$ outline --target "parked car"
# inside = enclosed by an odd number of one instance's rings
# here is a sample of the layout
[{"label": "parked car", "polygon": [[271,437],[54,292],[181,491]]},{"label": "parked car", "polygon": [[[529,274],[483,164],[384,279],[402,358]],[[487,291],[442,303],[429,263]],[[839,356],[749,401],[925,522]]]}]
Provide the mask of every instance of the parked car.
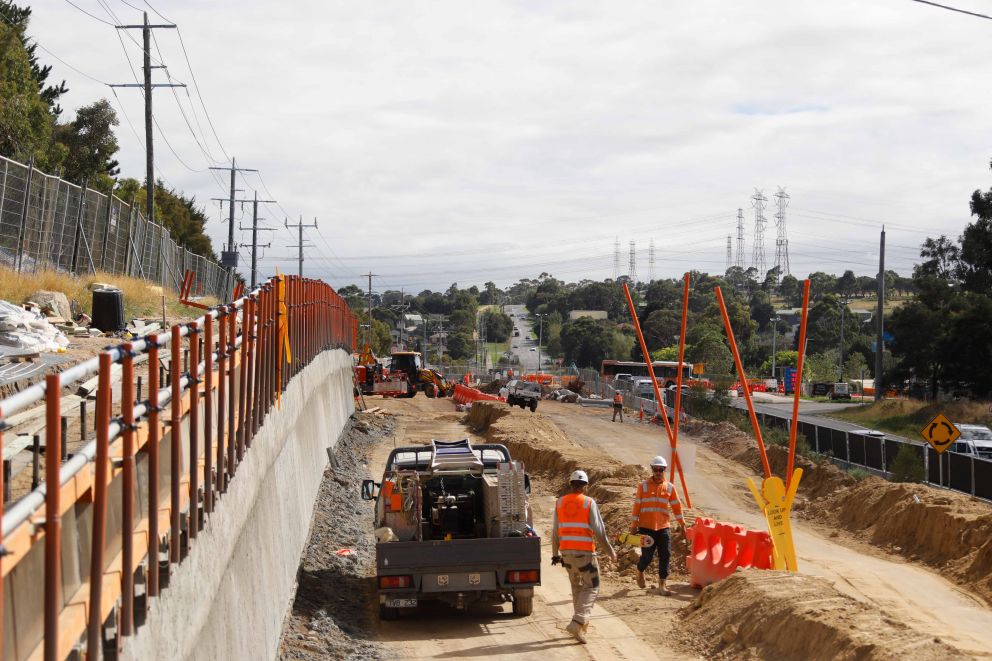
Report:
[{"label": "parked car", "polygon": [[534,352],[536,352],[536,348],[535,347],[531,347],[530,349],[529,347],[529,351]]},{"label": "parked car", "polygon": [[960,438],[951,446],[950,451],[974,456],[984,459],[992,459],[992,431],[987,426],[964,423],[954,423],[961,433]]}]

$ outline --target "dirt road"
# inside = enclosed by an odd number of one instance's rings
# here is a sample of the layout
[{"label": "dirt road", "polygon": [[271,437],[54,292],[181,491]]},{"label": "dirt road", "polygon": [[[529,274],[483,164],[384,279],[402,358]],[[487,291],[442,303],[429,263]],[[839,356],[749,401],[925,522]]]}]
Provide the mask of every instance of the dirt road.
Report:
[{"label": "dirt road", "polygon": [[[512,657],[562,659],[739,658],[913,658],[992,657],[992,613],[981,602],[929,570],[845,539],[826,529],[799,520],[794,523],[802,575],[791,581],[765,572],[745,573],[706,603],[692,602],[700,594],[673,575],[675,595],[669,598],[651,596],[636,587],[629,570],[620,572],[616,566],[606,567],[587,646],[578,644],[562,629],[571,616],[570,590],[565,573],[550,564],[550,528],[553,499],[562,483],[557,474],[575,464],[601,475],[599,488],[618,494],[603,512],[615,522],[625,515],[637,469],[622,464],[644,464],[665,441],[663,429],[634,422],[611,424],[607,411],[542,401],[537,414],[515,409],[492,425],[484,437],[471,433],[450,401],[417,397],[411,400],[373,400],[391,415],[392,434],[372,448],[367,469],[377,478],[389,451],[396,445],[426,443],[432,438],[507,442],[518,456],[528,454],[528,468],[537,475],[531,499],[535,526],[544,541],[541,587],[536,591],[534,615],[514,618],[509,607],[477,607],[461,614],[443,605],[426,605],[394,622],[372,622],[368,634],[386,658]],[[699,444],[694,469],[687,477],[696,512],[758,528],[765,527],[745,485],[748,470]],[[773,644],[755,638],[755,630],[775,630]],[[706,631],[707,623],[721,614],[726,615],[720,630]],[[798,656],[777,643],[800,640]],[[759,613],[738,626],[737,613]],[[319,627],[311,624],[312,636],[320,639]],[[768,606],[762,611],[752,607],[759,602]],[[366,606],[373,610],[374,592]],[[699,612],[683,608],[691,602]]]}]

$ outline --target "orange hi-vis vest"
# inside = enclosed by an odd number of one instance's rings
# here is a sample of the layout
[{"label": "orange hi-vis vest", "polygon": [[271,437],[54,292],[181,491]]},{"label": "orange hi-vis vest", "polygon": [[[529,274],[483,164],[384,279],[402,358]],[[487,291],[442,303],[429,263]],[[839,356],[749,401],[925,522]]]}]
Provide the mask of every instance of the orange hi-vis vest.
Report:
[{"label": "orange hi-vis vest", "polygon": [[679,522],[683,522],[683,515],[681,503],[673,484],[666,480],[659,484],[651,480],[644,480],[638,487],[633,506],[632,521],[637,523],[638,527],[650,530],[658,530],[670,527],[670,522],[672,518]]},{"label": "orange hi-vis vest", "polygon": [[559,542],[559,550],[566,551],[595,552],[594,536],[590,523],[590,507],[593,500],[586,495],[572,493],[561,497],[556,501],[557,525],[557,531]]},{"label": "orange hi-vis vest", "polygon": [[623,404],[623,398],[621,393],[617,392],[614,396],[613,401],[614,404]]},{"label": "orange hi-vis vest", "polygon": [[387,480],[383,483],[381,495],[384,501],[386,512],[401,512],[403,497],[397,486],[391,480]]}]

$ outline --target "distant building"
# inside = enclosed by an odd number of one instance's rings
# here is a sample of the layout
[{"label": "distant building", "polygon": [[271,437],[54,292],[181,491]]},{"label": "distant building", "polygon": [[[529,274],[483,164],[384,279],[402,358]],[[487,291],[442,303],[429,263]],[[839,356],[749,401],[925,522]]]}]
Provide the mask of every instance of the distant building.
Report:
[{"label": "distant building", "polygon": [[591,318],[597,320],[604,320],[608,318],[607,312],[600,310],[574,310],[569,312],[569,320],[575,320],[584,317]]}]

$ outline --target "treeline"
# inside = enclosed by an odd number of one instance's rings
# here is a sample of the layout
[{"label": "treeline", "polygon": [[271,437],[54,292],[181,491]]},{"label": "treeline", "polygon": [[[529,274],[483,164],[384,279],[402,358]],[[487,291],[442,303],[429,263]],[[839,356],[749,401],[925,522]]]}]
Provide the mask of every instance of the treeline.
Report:
[{"label": "treeline", "polygon": [[[119,147],[114,129],[120,125],[116,113],[107,99],[100,99],[77,108],[73,119],[65,119],[61,102],[70,91],[65,80],[56,82],[52,75],[52,66],[41,62],[36,45],[27,32],[33,8],[19,6],[8,0],[0,0],[0,155],[25,163],[31,162],[40,170],[106,194],[114,193],[126,202],[134,202],[142,211],[146,211],[144,186],[134,178],[119,178],[120,168],[116,157]],[[155,190],[155,221],[169,229],[173,239],[180,245],[197,254],[216,260],[209,238],[202,230],[208,219],[194,198],[167,188],[159,180]]]},{"label": "treeline", "polygon": [[[512,320],[498,308],[489,308],[478,314],[481,306],[496,306],[507,301],[507,295],[491,282],[487,282],[481,291],[476,285],[463,290],[455,283],[443,292],[423,291],[416,295],[390,290],[372,295],[372,323],[373,337],[372,348],[379,355],[389,354],[392,342],[390,330],[396,328],[402,314],[420,314],[428,323],[428,338],[439,332],[446,333],[447,360],[452,361],[464,361],[475,354],[475,334],[483,324],[488,342],[503,342],[509,338],[513,327]],[[338,294],[344,297],[363,325],[368,323],[368,296],[359,286],[352,284],[339,289]],[[425,352],[423,329],[406,339],[417,351]],[[431,353],[436,349],[431,345]]]}]

